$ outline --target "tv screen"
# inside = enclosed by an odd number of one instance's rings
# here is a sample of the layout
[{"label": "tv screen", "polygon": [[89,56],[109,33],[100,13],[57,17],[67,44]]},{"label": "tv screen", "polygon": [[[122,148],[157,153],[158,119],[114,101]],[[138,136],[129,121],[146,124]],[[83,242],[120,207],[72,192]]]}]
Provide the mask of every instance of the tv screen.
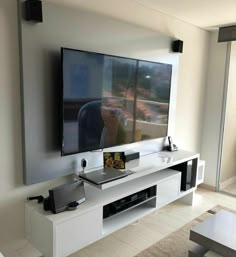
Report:
[{"label": "tv screen", "polygon": [[159,138],[167,136],[170,94],[172,66],[167,64],[140,60],[109,55],[98,53],[62,48],[61,50],[62,64],[63,90],[62,95],[63,107],[62,114],[62,155],[66,155],[105,148],[150,139]]}]

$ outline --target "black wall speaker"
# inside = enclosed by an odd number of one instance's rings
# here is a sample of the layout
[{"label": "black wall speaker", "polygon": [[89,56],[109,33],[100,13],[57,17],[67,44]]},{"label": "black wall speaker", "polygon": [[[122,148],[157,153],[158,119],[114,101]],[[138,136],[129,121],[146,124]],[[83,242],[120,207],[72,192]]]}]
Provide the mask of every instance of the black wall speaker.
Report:
[{"label": "black wall speaker", "polygon": [[183,53],[183,41],[179,40],[176,40],[172,42],[172,51],[178,53]]},{"label": "black wall speaker", "polygon": [[231,25],[233,26],[220,27],[219,30],[218,38],[218,42],[224,42],[235,41],[236,39],[236,25]]},{"label": "black wall speaker", "polygon": [[43,3],[39,0],[28,0],[26,1],[25,2],[25,19],[28,21],[39,22],[43,22],[42,4]]}]

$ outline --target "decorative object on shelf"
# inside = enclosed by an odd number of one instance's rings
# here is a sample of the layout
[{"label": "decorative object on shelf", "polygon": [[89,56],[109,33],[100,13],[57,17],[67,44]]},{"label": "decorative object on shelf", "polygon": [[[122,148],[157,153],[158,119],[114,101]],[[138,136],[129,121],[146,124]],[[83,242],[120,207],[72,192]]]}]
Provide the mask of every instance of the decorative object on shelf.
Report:
[{"label": "decorative object on shelf", "polygon": [[107,168],[124,169],[125,169],[125,152],[105,152],[103,153],[104,167]]}]

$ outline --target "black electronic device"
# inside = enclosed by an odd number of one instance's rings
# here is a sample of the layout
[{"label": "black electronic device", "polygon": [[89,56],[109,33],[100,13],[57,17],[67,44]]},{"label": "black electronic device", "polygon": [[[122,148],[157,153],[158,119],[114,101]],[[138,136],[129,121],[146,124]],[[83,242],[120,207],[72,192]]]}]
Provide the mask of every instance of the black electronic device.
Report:
[{"label": "black electronic device", "polygon": [[37,203],[42,203],[43,202],[45,198],[41,195],[39,196],[27,197],[27,200],[32,201],[32,200],[36,200],[39,202]]},{"label": "black electronic device", "polygon": [[188,161],[171,167],[171,169],[172,169],[180,171],[182,173],[181,176],[181,190],[185,191],[195,186],[196,184],[196,163],[193,163],[197,161],[195,160],[190,160]]},{"label": "black electronic device", "polygon": [[87,165],[87,160],[83,158],[81,161],[81,166],[84,170]]},{"label": "black electronic device", "polygon": [[173,151],[177,151],[178,149],[178,147],[174,144],[173,143],[172,137],[170,136],[168,136],[168,140],[169,144],[167,147],[167,150],[173,152]]},{"label": "black electronic device", "polygon": [[172,42],[172,51],[178,53],[183,53],[183,41],[181,40],[176,40]]},{"label": "black electronic device", "polygon": [[82,172],[84,173],[84,171],[87,165],[87,161],[84,157],[81,161]]},{"label": "black electronic device", "polygon": [[101,169],[86,173],[82,173],[78,176],[82,179],[86,180],[90,182],[98,185],[106,183],[117,179],[122,178],[129,175],[131,173],[120,171],[119,169],[111,168],[103,168],[105,169]]},{"label": "black electronic device", "polygon": [[58,213],[67,210],[71,210],[76,208],[77,206],[85,201],[85,198],[84,185],[82,181],[77,181],[75,182],[61,185],[57,187],[53,188],[49,190],[49,197],[45,198],[43,202],[45,211],[46,210],[50,210],[54,213]]},{"label": "black electronic device", "polygon": [[25,19],[28,21],[39,22],[37,23],[43,22],[43,16],[42,5],[42,1],[38,0],[28,0],[24,2],[25,4]]},{"label": "black electronic device", "polygon": [[140,154],[141,153],[130,150],[127,150],[129,151],[125,151],[125,161],[128,162],[132,160],[139,159],[140,155]]},{"label": "black electronic device", "polygon": [[218,38],[218,42],[226,42],[235,41],[236,39],[236,25],[232,25],[230,26],[220,27],[219,30]]},{"label": "black electronic device", "polygon": [[157,136],[160,137],[167,137],[172,69],[172,65],[163,63],[153,62],[110,55],[86,51],[61,48],[62,87],[62,109],[61,114],[62,128],[61,155],[67,155],[96,150],[156,138],[155,134],[146,129],[148,125],[153,126],[158,130]]},{"label": "black electronic device", "polygon": [[151,187],[138,192],[134,193],[116,201],[108,204],[103,207],[103,217],[104,219],[110,217],[119,213],[130,208],[132,208],[136,206],[150,198],[154,197],[156,194],[156,186],[153,186]]}]

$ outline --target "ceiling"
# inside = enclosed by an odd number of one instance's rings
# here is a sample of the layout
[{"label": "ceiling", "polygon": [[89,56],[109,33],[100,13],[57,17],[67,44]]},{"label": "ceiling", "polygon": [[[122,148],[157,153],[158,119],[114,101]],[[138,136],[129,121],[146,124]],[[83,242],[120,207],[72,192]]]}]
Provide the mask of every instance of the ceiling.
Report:
[{"label": "ceiling", "polygon": [[135,1],[148,7],[162,12],[175,17],[181,20],[202,28],[214,27],[216,26],[230,24],[236,22],[236,0],[137,0]]},{"label": "ceiling", "polygon": [[120,16],[121,20],[126,15],[130,15],[135,16],[135,13],[131,10],[135,10],[139,7],[146,10],[148,9],[152,11],[161,12],[166,14],[177,18],[183,21],[202,28],[208,29],[212,27],[218,27],[222,25],[235,24],[236,22],[236,0],[49,0],[52,2],[57,2],[66,5],[81,7],[83,8],[113,16]]}]

